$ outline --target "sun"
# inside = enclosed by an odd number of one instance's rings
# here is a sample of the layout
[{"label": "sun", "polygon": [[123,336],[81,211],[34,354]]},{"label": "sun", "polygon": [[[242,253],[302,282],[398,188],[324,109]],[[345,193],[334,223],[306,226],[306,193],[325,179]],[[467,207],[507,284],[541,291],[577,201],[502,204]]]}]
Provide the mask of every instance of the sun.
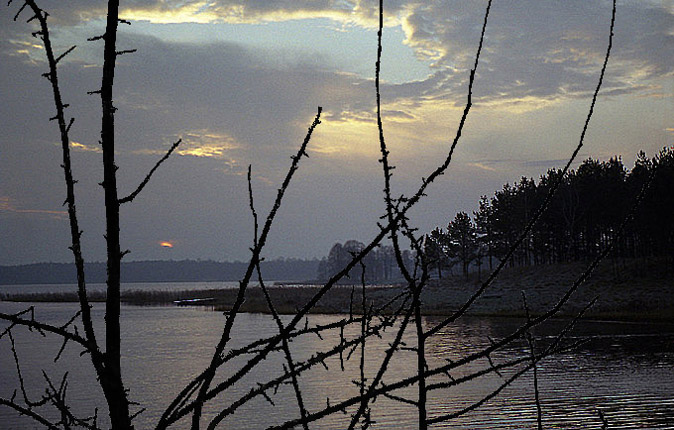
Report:
[{"label": "sun", "polygon": [[173,248],[173,244],[169,241],[160,241],[159,244],[161,247],[168,248]]}]

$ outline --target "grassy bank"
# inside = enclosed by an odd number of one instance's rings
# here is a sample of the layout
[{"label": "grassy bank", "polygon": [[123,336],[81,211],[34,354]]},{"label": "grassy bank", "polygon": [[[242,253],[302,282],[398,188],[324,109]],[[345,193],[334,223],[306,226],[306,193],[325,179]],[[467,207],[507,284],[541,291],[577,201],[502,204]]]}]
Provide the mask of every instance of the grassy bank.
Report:
[{"label": "grassy bank", "polygon": [[[589,318],[620,320],[659,320],[674,321],[674,268],[665,260],[619,260],[605,259],[592,273],[562,308],[560,314],[566,316],[574,315],[595,298],[597,302],[586,314]],[[479,314],[524,316],[522,292],[526,295],[528,305],[533,314],[540,314],[556,304],[567,290],[586,269],[588,265],[581,263],[562,264],[508,268],[504,270],[472,308],[472,313]],[[456,307],[481,286],[480,278],[474,273],[470,278],[454,277],[433,281],[429,289],[438,291],[434,298],[437,306]],[[486,278],[489,274],[483,274],[482,279]]]},{"label": "grassy bank", "polygon": [[[674,321],[674,282],[670,273],[672,269],[665,265],[634,262],[621,266],[615,261],[607,260],[601,264],[588,280],[562,309],[560,315],[572,316],[597,296],[597,304],[587,313],[588,317],[602,319]],[[524,316],[521,293],[525,292],[530,310],[535,314],[543,312],[553,306],[585,268],[582,264],[556,265],[506,269],[474,305],[470,313],[476,315]],[[475,273],[468,279],[454,275],[440,280],[432,280],[422,295],[425,315],[449,315],[461,306],[480,285],[480,278]],[[122,293],[122,303],[136,305],[174,305],[175,301],[191,299],[213,299],[202,303],[220,310],[230,310],[236,299],[237,291],[232,289],[215,290],[163,291],[128,291]],[[293,314],[313,297],[320,287],[310,285],[268,286],[269,293],[278,312],[286,314]],[[327,293],[313,309],[313,313],[360,313],[360,287],[337,286]],[[77,302],[77,294],[71,293],[15,294],[0,296],[0,300],[28,302]],[[367,286],[367,306],[381,307],[401,292],[403,287]],[[269,312],[264,294],[259,287],[248,287],[242,312]],[[105,293],[92,293],[89,300],[96,302],[105,301]],[[353,306],[350,300],[355,294]]]}]

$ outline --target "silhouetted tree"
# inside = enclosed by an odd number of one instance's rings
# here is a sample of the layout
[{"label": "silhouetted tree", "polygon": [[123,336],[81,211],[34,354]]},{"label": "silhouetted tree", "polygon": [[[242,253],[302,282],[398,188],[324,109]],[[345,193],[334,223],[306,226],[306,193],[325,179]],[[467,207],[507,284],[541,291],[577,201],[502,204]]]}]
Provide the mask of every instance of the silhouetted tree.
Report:
[{"label": "silhouetted tree", "polygon": [[459,212],[451,222],[447,225],[447,244],[449,255],[458,258],[462,265],[462,272],[467,278],[469,266],[476,256],[477,246],[477,240],[475,227],[470,217],[464,212]]},{"label": "silhouetted tree", "polygon": [[[364,278],[367,282],[374,282],[395,280],[399,281],[401,277],[399,269],[396,262],[395,251],[393,247],[388,245],[381,245],[368,253],[363,259],[363,263],[364,267],[362,271]],[[352,258],[363,250],[365,246],[362,242],[355,240],[348,240],[344,244],[338,243],[334,244],[327,257],[322,259],[319,266],[317,275],[319,280],[326,280],[338,273]],[[411,254],[408,252],[401,253],[402,260],[407,268],[413,265]],[[359,277],[349,273],[342,283],[359,283]]]},{"label": "silhouetted tree", "polygon": [[438,278],[442,280],[442,270],[448,266],[449,260],[447,245],[447,235],[440,228],[436,228],[427,236],[424,242],[424,254],[427,259],[429,268],[435,268],[438,274]]},{"label": "silhouetted tree", "polygon": [[[425,249],[430,262],[437,251],[429,245],[443,242],[454,244],[448,247],[449,254],[456,256],[465,264],[465,258],[473,259],[476,265],[481,263],[477,258],[488,256],[491,264],[492,256],[503,259],[521,231],[529,222],[536,208],[540,207],[555,184],[559,184],[556,196],[541,215],[538,223],[533,226],[519,248],[510,258],[509,265],[544,264],[577,261],[590,261],[611,244],[615,245],[613,257],[632,257],[671,256],[673,247],[671,206],[674,183],[672,172],[673,149],[665,148],[650,160],[643,152],[639,153],[632,171],[627,170],[618,156],[603,162],[588,157],[576,170],[563,171],[551,169],[536,182],[532,179],[524,178],[514,185],[506,184],[490,200],[484,195],[478,203],[478,210],[474,212],[475,238],[469,235],[464,242],[474,244],[464,249],[460,244],[464,238],[459,232],[470,230],[471,221],[463,212],[452,222],[464,227],[452,226],[457,237],[449,238],[450,228],[446,234],[436,228],[429,237],[433,239]],[[643,208],[635,220],[622,229],[623,220],[629,211],[633,200],[652,175],[654,180]]]},{"label": "silhouetted tree", "polygon": [[493,227],[492,225],[493,221],[494,213],[493,209],[487,197],[481,195],[478,210],[474,212],[475,227],[478,240],[483,247],[486,247],[486,252],[485,254],[488,258],[489,266],[489,270],[493,270],[494,243],[494,239],[492,231]]}]

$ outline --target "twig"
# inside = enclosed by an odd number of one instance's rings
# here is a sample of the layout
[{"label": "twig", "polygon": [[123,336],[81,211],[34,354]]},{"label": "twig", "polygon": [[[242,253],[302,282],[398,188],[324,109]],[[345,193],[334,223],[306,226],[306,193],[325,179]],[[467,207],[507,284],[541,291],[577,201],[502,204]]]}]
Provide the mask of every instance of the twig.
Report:
[{"label": "twig", "polygon": [[30,408],[28,407],[24,407],[10,400],[4,398],[0,398],[0,405],[3,405],[15,410],[21,414],[29,417],[36,421],[46,428],[50,430],[59,430],[59,427],[55,424],[49,421]]},{"label": "twig", "polygon": [[66,185],[66,201],[68,211],[71,240],[70,249],[73,253],[77,275],[78,295],[87,345],[87,349],[92,353],[91,358],[98,375],[103,370],[102,355],[98,353],[98,347],[92,322],[89,303],[87,298],[84,268],[84,262],[81,249],[81,237],[82,233],[79,226],[75,203],[74,187],[75,183],[72,172],[70,153],[70,143],[69,132],[73,119],[66,125],[64,109],[66,105],[62,99],[58,78],[57,65],[58,61],[72,51],[74,47],[70,49],[57,59],[54,56],[47,20],[48,14],[40,9],[34,0],[26,0],[19,13],[27,6],[32,10],[40,26],[39,34],[44,46],[49,66],[48,76],[51,84],[54,103],[57,111],[56,118],[59,126],[63,162],[62,166]]},{"label": "twig", "polygon": [[129,195],[119,200],[119,204],[123,204],[132,201],[142,190],[147,184],[151,178],[153,174],[165,160],[167,160],[174,150],[179,146],[183,139],[179,139],[179,140],[175,142],[167,152],[155,165],[144,179],[139,185],[136,190]]}]

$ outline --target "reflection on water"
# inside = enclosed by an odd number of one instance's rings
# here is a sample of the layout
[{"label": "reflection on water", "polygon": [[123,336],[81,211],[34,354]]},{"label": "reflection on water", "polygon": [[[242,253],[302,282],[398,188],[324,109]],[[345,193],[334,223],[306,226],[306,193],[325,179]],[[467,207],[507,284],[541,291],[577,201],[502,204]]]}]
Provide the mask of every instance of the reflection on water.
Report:
[{"label": "reflection on water", "polygon": [[[592,335],[593,340],[577,349],[543,361],[538,372],[544,424],[546,429],[567,429],[602,428],[597,409],[603,412],[610,424],[609,429],[674,428],[674,329],[670,326],[654,326],[643,324],[607,322],[583,322],[576,327],[571,338],[582,339]],[[473,415],[463,418],[461,424],[449,428],[517,429],[522,428],[535,428],[535,405],[533,401],[533,379],[531,373],[527,373],[503,396]],[[515,321],[493,318],[466,318],[462,323],[447,329],[430,347],[435,357],[446,356],[455,357],[465,339],[461,334],[468,333],[470,346],[463,345],[464,351],[469,352],[489,344],[488,337],[497,338],[504,337],[516,327]],[[534,332],[537,343],[542,344],[551,339],[551,334],[559,330],[567,321],[554,320]],[[508,356],[527,354],[528,346],[522,343],[497,354],[502,361]],[[479,391],[482,387],[474,387]]]},{"label": "reflection on water", "polygon": [[[639,324],[585,322],[579,325],[572,335],[580,338],[591,335],[597,337],[579,349],[542,362],[539,368],[539,382],[545,429],[601,429],[597,408],[604,413],[612,429],[673,429],[674,423],[674,327]],[[137,420],[137,429],[151,428],[172,398],[196,373],[207,365],[224,323],[224,315],[199,308],[139,307],[123,306],[123,371],[133,400],[141,402],[147,409]],[[45,368],[53,379],[61,380],[62,372],[57,369],[64,365],[70,368],[69,399],[77,412],[85,413],[103,405],[100,389],[93,382],[93,372],[86,356],[80,359],[78,349],[72,345],[67,348],[65,357],[56,365],[50,363],[61,345],[57,339],[16,331],[17,348],[31,396],[38,397],[43,384],[42,375],[36,369]],[[433,428],[470,429],[536,429],[532,375],[527,373],[497,398],[457,421],[437,425]],[[464,318],[429,340],[427,348],[430,367],[436,367],[469,354],[508,334],[518,326],[515,320],[489,318]],[[308,411],[316,411],[326,406],[327,398],[333,404],[359,391],[352,381],[358,378],[357,351],[342,373],[338,357],[326,361],[329,371],[319,366],[299,379]],[[251,402],[222,423],[224,428],[261,428],[299,416],[291,386],[282,386],[272,398],[274,406],[263,400]],[[501,384],[501,377],[493,375],[456,388],[431,393],[430,415],[450,413],[468,405]],[[243,381],[222,394],[205,414],[211,416],[221,407],[247,393],[257,383],[266,381],[282,372],[284,363],[282,354],[276,352]],[[373,406],[374,428],[416,428],[414,407],[381,398]],[[241,346],[258,337],[276,334],[276,327],[270,316],[257,314],[241,314],[237,319],[232,347]],[[297,360],[305,359],[315,352],[328,350],[339,341],[339,333],[321,338],[313,335],[291,342],[292,353]],[[16,385],[16,376],[8,340],[0,340],[0,397],[10,397]],[[61,325],[75,312],[74,304],[44,304],[38,306],[37,317]],[[391,363],[385,383],[414,374],[416,362],[413,352],[405,352]],[[391,332],[382,339],[368,341],[365,368],[369,374],[375,371],[391,338]],[[6,408],[0,408],[0,428],[33,428],[33,424]],[[348,422],[352,409],[345,415],[339,414],[320,421],[313,427],[324,429],[342,429]],[[553,321],[534,332],[536,343],[543,346],[565,321]],[[527,346],[523,342],[493,355],[494,363],[526,354]],[[336,320],[338,316],[314,315],[309,318],[309,324],[324,324]],[[481,362],[452,371],[452,377],[460,377],[486,364]],[[0,302],[0,311],[13,313],[23,308],[24,304]],[[101,343],[103,308],[96,304],[94,311]],[[415,398],[416,386],[395,393],[410,400]],[[220,376],[243,364],[240,359],[221,371]],[[357,334],[359,327],[350,327],[343,334],[348,338]],[[428,327],[436,320],[429,318],[424,321]],[[408,345],[414,345],[414,338],[409,335]],[[188,428],[186,422],[176,428]]]},{"label": "reflection on water", "polygon": [[[121,283],[121,292],[130,291],[181,291],[200,290],[223,289],[231,289],[238,288],[238,282],[226,281],[215,281],[211,282],[157,282],[135,283]],[[52,293],[77,293],[77,284],[27,284],[25,285],[0,285],[0,294],[6,294],[10,295],[15,294]],[[87,291],[90,293],[106,291],[106,283],[87,283]],[[254,282],[250,285],[256,285]]]}]

